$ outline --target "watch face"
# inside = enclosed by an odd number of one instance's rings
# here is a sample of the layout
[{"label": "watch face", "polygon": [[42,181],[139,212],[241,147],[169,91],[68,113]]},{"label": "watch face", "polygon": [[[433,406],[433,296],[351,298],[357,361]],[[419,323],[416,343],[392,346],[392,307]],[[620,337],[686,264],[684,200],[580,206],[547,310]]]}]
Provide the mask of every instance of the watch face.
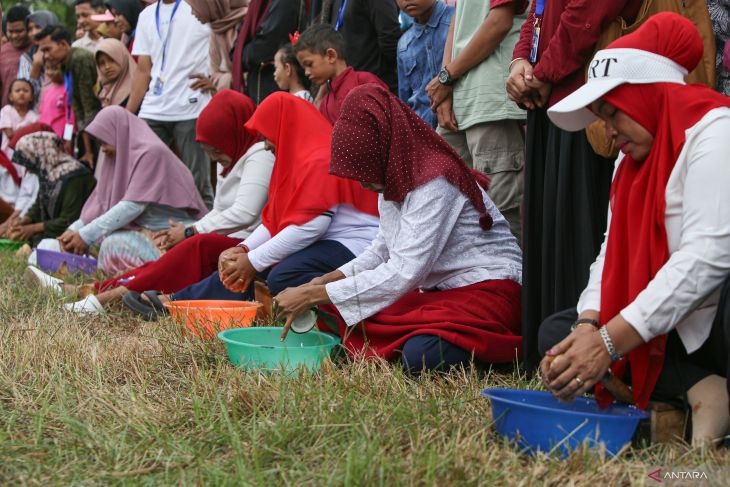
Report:
[{"label": "watch face", "polygon": [[443,84],[447,84],[449,80],[449,76],[448,72],[444,69],[443,69],[439,72],[438,77],[439,81]]}]

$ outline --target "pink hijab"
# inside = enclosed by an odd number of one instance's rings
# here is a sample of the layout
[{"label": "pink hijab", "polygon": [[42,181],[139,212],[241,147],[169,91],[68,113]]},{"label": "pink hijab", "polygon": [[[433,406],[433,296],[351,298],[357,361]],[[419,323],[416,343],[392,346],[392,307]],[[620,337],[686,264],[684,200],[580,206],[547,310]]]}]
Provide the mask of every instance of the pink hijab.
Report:
[{"label": "pink hijab", "polygon": [[85,131],[100,141],[116,147],[116,156],[111,160],[102,154],[100,162],[101,166],[97,179],[97,185],[81,211],[81,220],[88,223],[105,213],[119,202],[124,200],[142,203],[153,203],[186,210],[196,219],[206,215],[207,210],[199,194],[190,171],[144,122],[120,106],[110,106],[101,110]]}]

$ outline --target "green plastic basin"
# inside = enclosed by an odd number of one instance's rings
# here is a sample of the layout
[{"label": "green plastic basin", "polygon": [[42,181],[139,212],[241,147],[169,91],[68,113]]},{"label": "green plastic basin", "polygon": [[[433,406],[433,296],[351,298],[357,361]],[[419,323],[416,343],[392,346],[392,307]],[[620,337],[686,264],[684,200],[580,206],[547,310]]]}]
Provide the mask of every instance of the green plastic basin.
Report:
[{"label": "green plastic basin", "polygon": [[0,239],[0,250],[9,251],[16,251],[20,249],[24,244],[23,242],[18,242],[10,240],[4,239]]},{"label": "green plastic basin", "polygon": [[334,347],[340,343],[340,339],[333,335],[314,330],[304,334],[289,333],[284,342],[279,341],[283,327],[255,327],[231,329],[223,331],[218,334],[218,338],[226,344],[230,361],[236,366],[249,370],[279,371],[291,372],[304,365],[311,371],[319,370],[323,360],[329,357]]}]

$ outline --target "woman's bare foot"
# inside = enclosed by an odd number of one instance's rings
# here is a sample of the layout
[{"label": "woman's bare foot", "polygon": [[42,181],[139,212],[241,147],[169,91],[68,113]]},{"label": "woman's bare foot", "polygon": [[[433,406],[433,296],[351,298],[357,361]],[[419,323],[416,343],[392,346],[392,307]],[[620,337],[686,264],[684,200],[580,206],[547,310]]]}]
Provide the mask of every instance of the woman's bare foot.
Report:
[{"label": "woman's bare foot", "polygon": [[129,289],[123,286],[121,286],[101,293],[96,296],[98,300],[102,306],[106,306],[114,302],[120,301],[123,297],[123,296],[129,292]]},{"label": "woman's bare foot", "polygon": [[693,446],[713,445],[722,440],[728,433],[730,429],[730,414],[728,410],[728,392],[726,386],[726,379],[717,375],[711,375],[702,380],[688,390],[688,401],[692,409],[692,442]]}]

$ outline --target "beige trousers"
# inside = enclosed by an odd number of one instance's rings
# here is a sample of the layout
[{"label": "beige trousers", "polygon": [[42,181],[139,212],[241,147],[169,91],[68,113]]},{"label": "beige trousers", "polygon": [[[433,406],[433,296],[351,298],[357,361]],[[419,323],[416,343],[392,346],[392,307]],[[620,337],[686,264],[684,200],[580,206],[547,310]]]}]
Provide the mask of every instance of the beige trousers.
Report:
[{"label": "beige trousers", "polygon": [[521,246],[522,242],[522,232],[521,209],[524,191],[524,168],[525,160],[523,132],[519,122],[514,119],[477,124],[464,130],[453,132],[439,127],[437,131],[455,150],[468,166],[488,174],[492,180],[488,194],[508,222],[513,233]]}]

